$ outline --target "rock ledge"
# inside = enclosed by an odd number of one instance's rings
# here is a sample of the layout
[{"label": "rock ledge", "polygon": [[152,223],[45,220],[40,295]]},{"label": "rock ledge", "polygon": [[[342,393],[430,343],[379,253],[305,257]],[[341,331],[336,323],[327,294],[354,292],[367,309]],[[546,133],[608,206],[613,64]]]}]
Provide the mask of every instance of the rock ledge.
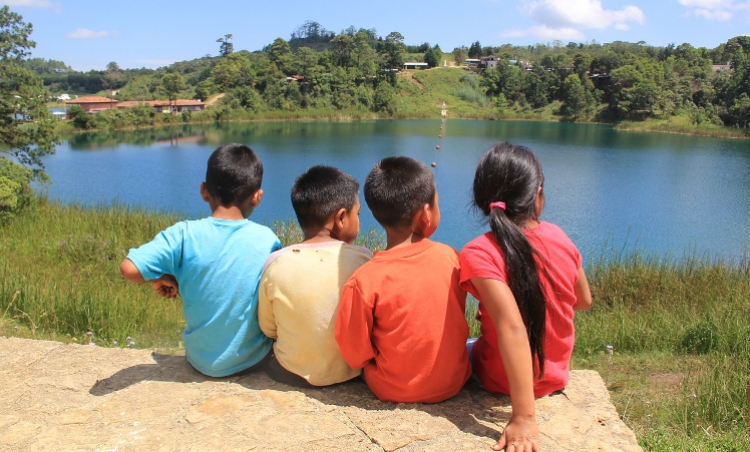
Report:
[{"label": "rock ledge", "polygon": [[[160,355],[148,350],[111,349],[0,337],[0,447],[0,451],[216,451],[460,451],[488,451],[510,416],[509,398],[494,396],[469,385],[451,400],[436,405],[380,403],[360,381],[323,389],[299,390],[272,381],[262,373],[219,379],[205,377],[192,369],[182,357]],[[600,375],[592,371],[574,371],[565,391],[536,401],[543,451],[642,451],[632,431],[619,418]]]}]

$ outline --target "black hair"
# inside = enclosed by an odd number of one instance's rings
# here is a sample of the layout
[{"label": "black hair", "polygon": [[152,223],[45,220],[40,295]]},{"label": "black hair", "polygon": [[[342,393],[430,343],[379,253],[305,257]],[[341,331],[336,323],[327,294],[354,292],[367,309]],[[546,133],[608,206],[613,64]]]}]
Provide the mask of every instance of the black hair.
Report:
[{"label": "black hair", "polygon": [[343,207],[348,213],[357,201],[359,184],[353,177],[334,167],[322,165],[318,165],[310,168],[296,179],[291,191],[291,201],[299,223],[303,230],[308,228],[324,226],[329,216]]},{"label": "black hair", "polygon": [[263,165],[256,153],[246,145],[235,143],[222,145],[213,152],[208,161],[205,184],[208,191],[211,196],[218,199],[221,204],[225,206],[234,203],[243,203],[260,189],[263,175]]},{"label": "black hair", "polygon": [[375,219],[384,227],[408,227],[421,207],[426,204],[433,205],[436,190],[433,172],[424,163],[409,157],[388,157],[375,164],[366,178],[364,189],[365,200]]},{"label": "black hair", "polygon": [[[535,259],[535,253],[522,229],[526,227],[527,220],[538,220],[537,209],[537,195],[544,182],[543,172],[540,163],[532,151],[525,147],[502,142],[491,149],[483,156],[476,170],[473,186],[474,206],[489,218],[489,223],[495,239],[503,253],[509,274],[508,284],[514,296],[527,331],[533,359],[538,359],[540,377],[544,372],[544,343],[546,323],[546,298],[542,289]],[[504,202],[506,206],[504,210],[500,208],[489,208],[492,202]]]}]

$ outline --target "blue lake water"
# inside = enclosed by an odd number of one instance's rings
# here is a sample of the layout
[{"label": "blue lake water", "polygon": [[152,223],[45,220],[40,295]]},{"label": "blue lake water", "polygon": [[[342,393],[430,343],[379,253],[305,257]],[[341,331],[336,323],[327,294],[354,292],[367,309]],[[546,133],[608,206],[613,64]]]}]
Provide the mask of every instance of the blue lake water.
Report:
[{"label": "blue lake water", "polygon": [[[528,146],[540,157],[545,173],[546,206],[541,218],[562,226],[588,260],[635,248],[652,255],[679,258],[686,253],[733,259],[750,253],[750,141],[617,131],[608,126],[555,123],[449,120],[440,119],[345,122],[277,122],[192,125],[141,131],[78,134],[67,137],[56,153],[43,160],[54,182],[48,196],[59,201],[89,204],[116,202],[184,213],[193,219],[211,214],[198,193],[209,155],[219,145],[231,142],[246,143],[260,155],[265,167],[263,202],[251,218],[264,223],[295,218],[288,194],[295,178],[313,164],[335,165],[363,182],[374,162],[389,155],[408,155],[436,165],[435,172],[443,220],[433,238],[459,249],[469,240],[487,230],[484,220],[470,210],[472,177],[480,156],[501,139]],[[378,226],[363,204],[362,230]]]}]

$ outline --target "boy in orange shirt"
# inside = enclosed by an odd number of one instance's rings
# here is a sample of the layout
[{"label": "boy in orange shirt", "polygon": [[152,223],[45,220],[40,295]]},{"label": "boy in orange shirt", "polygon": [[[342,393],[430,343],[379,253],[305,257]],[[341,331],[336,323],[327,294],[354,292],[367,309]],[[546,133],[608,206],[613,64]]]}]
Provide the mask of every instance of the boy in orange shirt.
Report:
[{"label": "boy in orange shirt", "polygon": [[418,402],[431,403],[443,401],[456,395],[472,373],[465,344],[469,331],[464,315],[466,292],[459,287],[459,255],[453,248],[428,239],[438,226],[440,219],[437,194],[433,173],[425,164],[408,157],[390,157],[377,162],[367,177],[364,188],[365,199],[376,220],[384,227],[387,235],[387,247],[354,272],[343,288],[335,332],[342,356],[352,368],[363,368],[366,383],[377,397],[384,401],[413,403]]}]

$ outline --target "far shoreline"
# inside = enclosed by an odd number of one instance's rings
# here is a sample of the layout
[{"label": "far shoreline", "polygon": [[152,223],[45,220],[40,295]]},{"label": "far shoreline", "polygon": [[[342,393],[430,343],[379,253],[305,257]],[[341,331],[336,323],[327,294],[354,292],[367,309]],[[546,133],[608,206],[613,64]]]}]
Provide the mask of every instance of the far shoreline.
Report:
[{"label": "far shoreline", "polygon": [[[70,121],[63,123],[58,129],[59,135],[73,134],[144,130],[183,125],[193,125],[223,123],[285,122],[348,122],[382,120],[402,120],[441,119],[441,116],[415,116],[411,117],[385,116],[370,112],[352,112],[352,114],[346,114],[330,116],[318,116],[290,115],[290,117],[275,117],[203,120],[136,126],[121,127],[105,129],[76,129],[68,126]],[[611,126],[615,131],[622,132],[660,133],[703,137],[707,138],[750,139],[750,134],[744,134],[738,130],[724,126],[715,126],[720,128],[708,130],[695,128],[680,130],[674,126],[672,131],[657,127],[659,123],[650,125],[645,122],[624,121],[619,123],[586,122],[569,122],[571,124]],[[445,119],[480,121],[533,122],[556,123],[567,122],[560,120],[551,120],[542,118],[524,117],[513,117],[505,118],[476,116],[478,117],[449,117]],[[59,130],[65,128],[70,130]]]}]

